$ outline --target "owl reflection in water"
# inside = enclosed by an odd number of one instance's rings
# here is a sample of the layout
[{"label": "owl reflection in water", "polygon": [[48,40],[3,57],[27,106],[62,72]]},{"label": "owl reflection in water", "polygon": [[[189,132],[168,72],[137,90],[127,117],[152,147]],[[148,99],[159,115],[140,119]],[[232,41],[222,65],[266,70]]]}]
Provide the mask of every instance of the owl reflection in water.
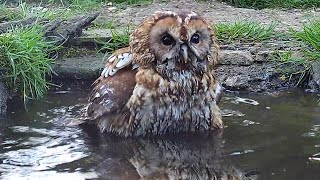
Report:
[{"label": "owl reflection in water", "polygon": [[101,75],[96,81],[89,98],[86,123],[95,124],[101,132],[106,132],[124,136],[162,135],[167,133],[188,132],[210,130],[223,127],[220,110],[217,105],[222,93],[222,89],[214,75],[214,67],[217,63],[219,50],[214,32],[204,18],[193,12],[178,12],[165,11],[157,12],[139,25],[131,35],[129,47],[118,50],[107,59],[106,65]]}]

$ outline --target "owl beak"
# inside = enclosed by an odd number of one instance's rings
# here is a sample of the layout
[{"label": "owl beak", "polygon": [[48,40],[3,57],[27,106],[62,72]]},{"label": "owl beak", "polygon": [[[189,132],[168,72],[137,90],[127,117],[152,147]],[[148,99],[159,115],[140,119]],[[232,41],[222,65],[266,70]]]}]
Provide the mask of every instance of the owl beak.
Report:
[{"label": "owl beak", "polygon": [[180,55],[184,63],[187,63],[188,55],[188,49],[187,45],[183,44],[180,46]]}]

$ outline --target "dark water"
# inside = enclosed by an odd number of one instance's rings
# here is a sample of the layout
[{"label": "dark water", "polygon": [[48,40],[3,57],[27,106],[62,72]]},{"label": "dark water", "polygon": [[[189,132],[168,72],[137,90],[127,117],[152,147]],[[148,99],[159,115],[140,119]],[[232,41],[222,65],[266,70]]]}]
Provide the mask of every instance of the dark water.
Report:
[{"label": "dark water", "polygon": [[71,92],[66,94],[51,94],[45,99],[34,102],[29,105],[29,112],[16,112],[0,119],[0,179],[133,179],[137,179],[141,176],[146,179],[180,178],[189,179],[204,179],[216,177],[222,178],[255,179],[302,179],[313,180],[320,179],[320,151],[320,109],[317,96],[298,92],[283,92],[271,95],[265,94],[231,94],[224,96],[221,106],[224,113],[224,123],[229,126],[222,132],[195,134],[172,135],[167,137],[153,138],[125,139],[107,136],[100,136],[94,132],[85,130],[78,127],[64,127],[62,118],[73,117],[81,103],[85,101],[87,92]]}]

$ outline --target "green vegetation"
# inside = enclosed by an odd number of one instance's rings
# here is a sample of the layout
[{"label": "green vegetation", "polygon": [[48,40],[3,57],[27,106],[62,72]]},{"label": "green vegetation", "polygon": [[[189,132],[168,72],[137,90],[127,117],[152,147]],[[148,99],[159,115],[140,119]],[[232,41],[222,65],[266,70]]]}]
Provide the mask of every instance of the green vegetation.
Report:
[{"label": "green vegetation", "polygon": [[92,23],[89,28],[92,29],[112,29],[110,30],[117,29],[115,28],[122,26],[114,20],[108,20],[110,21],[106,21],[103,23]]},{"label": "green vegetation", "polygon": [[233,23],[218,23],[214,25],[214,29],[215,29],[218,40],[224,42],[229,43],[233,41],[252,42],[260,42],[266,40],[268,40],[272,38],[274,34],[274,31],[277,25],[276,23],[272,23],[272,24],[268,26],[264,26],[260,24],[255,22],[245,21],[237,21]]},{"label": "green vegetation", "polygon": [[23,19],[24,17],[24,15],[19,9],[15,8],[9,8],[4,5],[0,5],[0,22],[3,21],[9,21]]},{"label": "green vegetation", "polygon": [[123,30],[112,30],[111,32],[112,37],[109,41],[105,42],[100,42],[98,43],[105,44],[100,50],[101,51],[105,51],[112,52],[116,50],[117,49],[128,46],[129,44],[130,35],[132,30],[131,26],[126,26],[128,27]]},{"label": "green vegetation", "polygon": [[237,7],[246,8],[262,9],[267,8],[316,8],[320,7],[320,1],[318,0],[219,0],[225,2],[226,2]]},{"label": "green vegetation", "polygon": [[46,92],[49,87],[49,84],[46,80],[46,75],[51,73],[51,66],[52,60],[48,57],[47,53],[55,48],[50,42],[46,42],[43,37],[43,34],[39,26],[35,26],[31,28],[17,29],[7,33],[1,34],[0,39],[0,44],[1,48],[0,55],[0,67],[6,67],[8,71],[7,72],[6,81],[9,86],[23,96],[24,102],[28,99],[33,98],[38,98],[43,96]]},{"label": "green vegetation", "polygon": [[295,86],[297,86],[303,83],[306,78],[310,75],[311,69],[311,63],[306,58],[295,56],[292,51],[277,51],[276,54],[275,60],[277,61],[277,72],[281,73],[282,74],[281,78],[282,80],[286,80],[290,83],[294,78]]},{"label": "green vegetation", "polygon": [[320,60],[320,20],[312,22],[308,25],[304,25],[303,28],[304,29],[300,32],[293,32],[294,37],[303,42],[306,46],[306,47],[304,50],[305,56],[310,60]]},{"label": "green vegetation", "polygon": [[282,73],[284,77],[288,77],[289,81],[295,76],[298,76],[298,80],[296,84],[297,85],[301,84],[305,79],[311,73],[312,67],[312,62],[320,60],[320,21],[316,21],[306,25],[304,25],[302,31],[295,31],[291,30],[292,34],[291,35],[299,42],[300,42],[303,48],[301,52],[297,52],[301,54],[300,57],[294,56],[292,51],[284,52],[278,52],[278,58],[275,58],[279,61],[278,68],[278,72]]},{"label": "green vegetation", "polygon": [[63,57],[69,58],[72,57],[79,57],[92,55],[96,55],[97,51],[95,50],[90,50],[86,48],[74,47],[68,47],[63,53]]}]

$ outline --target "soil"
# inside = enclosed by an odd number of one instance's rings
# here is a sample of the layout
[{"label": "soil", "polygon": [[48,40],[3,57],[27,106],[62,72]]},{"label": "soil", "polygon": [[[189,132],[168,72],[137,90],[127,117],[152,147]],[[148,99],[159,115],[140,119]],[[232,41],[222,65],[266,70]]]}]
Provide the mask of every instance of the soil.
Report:
[{"label": "soil", "polygon": [[302,28],[302,24],[306,23],[313,19],[320,18],[320,9],[311,9],[307,10],[295,9],[288,10],[274,9],[267,9],[259,10],[240,8],[236,8],[227,4],[214,1],[200,1],[182,0],[178,1],[174,0],[175,1],[154,1],[148,4],[139,5],[123,7],[117,7],[107,6],[103,8],[100,15],[97,20],[97,22],[104,22],[113,20],[120,25],[126,25],[130,23],[137,25],[142,22],[144,18],[149,16],[156,11],[169,10],[173,11],[190,10],[200,14],[213,22],[232,22],[238,20],[250,20],[264,24],[270,24],[273,22],[278,22],[279,24],[277,28],[281,31],[286,31],[290,28],[298,30]]}]

